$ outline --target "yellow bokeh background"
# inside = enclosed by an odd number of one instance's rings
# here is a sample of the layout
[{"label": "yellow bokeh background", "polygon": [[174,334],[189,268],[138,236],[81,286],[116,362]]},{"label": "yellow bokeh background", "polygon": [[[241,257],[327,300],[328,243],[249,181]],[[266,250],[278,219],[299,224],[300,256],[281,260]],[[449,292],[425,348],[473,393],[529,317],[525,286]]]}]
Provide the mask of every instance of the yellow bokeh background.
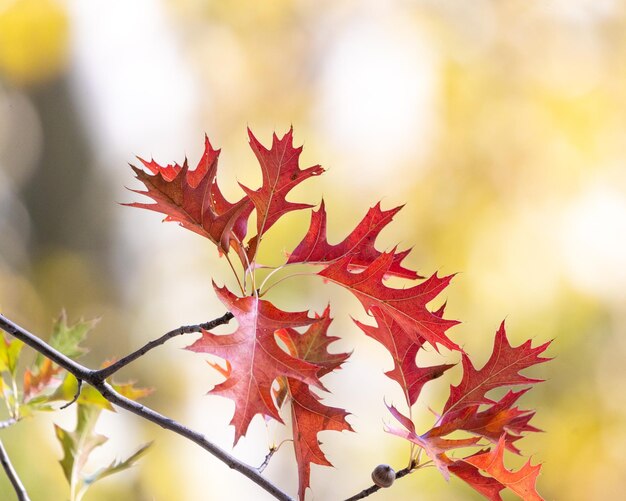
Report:
[{"label": "yellow bokeh background", "polygon": [[[384,208],[407,204],[378,240],[379,249],[414,247],[406,262],[423,274],[459,272],[446,292],[448,317],[463,321],[450,334],[481,365],[489,356],[495,330],[505,317],[511,342],[555,340],[548,354],[556,358],[528,373],[545,381],[522,398],[521,406],[538,410],[533,422],[545,432],[519,441],[523,453],[544,466],[537,485],[545,499],[582,501],[621,499],[626,488],[626,402],[619,389],[626,384],[626,79],[626,2],[619,0],[475,0],[471,2],[276,0],[272,1],[148,0],[0,0],[0,311],[39,335],[48,336],[52,319],[65,307],[70,319],[102,317],[88,341],[87,365],[122,355],[178,325],[207,321],[224,313],[212,291],[211,280],[234,287],[228,268],[208,242],[149,213],[117,205],[138,199],[123,186],[138,188],[127,165],[138,155],[165,163],[200,156],[205,131],[221,149],[219,182],[232,201],[240,194],[237,182],[257,187],[261,177],[245,136],[248,125],[265,144],[293,125],[296,144],[304,144],[303,165],[322,164],[329,172],[306,183],[293,194],[313,204],[326,200],[330,242],[338,242],[379,199]],[[286,280],[269,297],[284,309],[323,309],[331,299],[338,350],[355,350],[350,363],[324,383],[333,391],[324,401],[349,409],[355,434],[322,433],[323,448],[336,468],[313,467],[311,499],[343,499],[369,485],[369,472],[378,463],[405,464],[408,446],[382,430],[390,418],[382,401],[401,403],[400,391],[382,374],[392,366],[389,357],[356,329],[349,316],[368,321],[354,298],[313,278]],[[134,470],[97,483],[84,499],[190,500],[223,499],[270,499],[264,492],[193,445],[126,414],[105,412],[97,430],[112,439],[93,459],[93,469],[153,438],[156,445]],[[232,446],[231,403],[204,394],[219,380],[199,355],[181,350],[193,337],[172,341],[125,369],[120,376],[157,389],[146,404],[202,432],[227,449]],[[67,498],[52,422],[71,428],[75,413],[72,408],[22,421],[0,435],[33,501]],[[425,469],[376,494],[376,499],[480,499],[455,478],[447,484],[434,469]],[[260,257],[273,266],[303,237],[309,216],[303,212],[291,214],[269,232]],[[269,445],[287,436],[281,427],[256,419],[234,454],[251,464],[261,464]],[[417,426],[425,430],[460,374],[456,368],[427,388],[414,410]],[[286,445],[275,457],[265,474],[294,496],[298,492],[293,456]],[[0,499],[13,499],[9,481],[0,473]],[[510,467],[526,459],[510,458]],[[425,357],[441,362],[436,352]]]}]

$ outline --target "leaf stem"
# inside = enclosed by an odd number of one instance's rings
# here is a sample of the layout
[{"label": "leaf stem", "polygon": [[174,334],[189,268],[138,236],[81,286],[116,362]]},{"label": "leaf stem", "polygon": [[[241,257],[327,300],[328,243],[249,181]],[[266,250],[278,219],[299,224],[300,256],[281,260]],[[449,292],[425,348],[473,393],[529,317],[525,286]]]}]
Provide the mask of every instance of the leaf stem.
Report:
[{"label": "leaf stem", "polygon": [[265,278],[261,284],[258,291],[262,291],[266,283],[274,274],[288,266],[287,264],[283,264],[283,265],[277,267],[269,273],[268,274]]},{"label": "leaf stem", "polygon": [[[103,373],[88,368],[74,361],[43,341],[39,338],[0,314],[0,328],[9,334],[19,339],[75,376],[94,387],[109,402],[161,427],[177,434],[201,447],[232,469],[237,471],[251,480],[275,498],[284,501],[294,501],[291,497],[271,482],[265,478],[253,467],[242,462],[223,449],[211,442],[203,435],[145,406],[127,398],[116,391],[102,379]],[[29,499],[20,497],[20,501]]]},{"label": "leaf stem", "polygon": [[31,501],[20,479],[11,462],[7,452],[1,440],[0,441],[0,462],[12,485],[17,497],[17,501]]},{"label": "leaf stem", "polygon": [[[244,286],[241,281],[228,254],[229,253],[224,253],[224,255],[237,281],[237,282],[243,296],[244,295],[245,297],[245,290]],[[244,273],[245,275],[245,270]]]},{"label": "leaf stem", "polygon": [[312,276],[316,274],[312,272],[303,272],[301,273],[296,273],[289,275],[286,276],[280,279],[272,284],[264,291],[259,296],[263,296],[273,288],[282,282],[290,278],[296,277],[299,276]]},{"label": "leaf stem", "polygon": [[254,288],[254,272],[251,267],[251,264],[249,260],[242,241],[233,233],[233,239],[237,242],[240,252],[240,256],[243,255],[245,262],[245,266],[243,280],[243,295],[245,296],[246,292],[247,280],[248,273],[249,275],[250,273],[253,290]]}]

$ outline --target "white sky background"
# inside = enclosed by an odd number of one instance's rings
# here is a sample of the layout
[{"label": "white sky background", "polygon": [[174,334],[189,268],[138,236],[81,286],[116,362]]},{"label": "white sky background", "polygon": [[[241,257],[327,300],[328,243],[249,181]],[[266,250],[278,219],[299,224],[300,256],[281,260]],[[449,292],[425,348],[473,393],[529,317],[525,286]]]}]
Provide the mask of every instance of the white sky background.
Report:
[{"label": "white sky background", "polygon": [[[73,33],[73,80],[82,111],[88,123],[93,142],[98,148],[98,153],[107,158],[123,157],[127,161],[139,152],[165,158],[179,158],[190,140],[199,135],[197,110],[199,96],[196,82],[174,33],[163,4],[157,0],[134,0],[130,2],[119,0],[94,0],[88,2],[76,1],[69,3]],[[202,100],[210,99],[210,89],[202,89]]]}]

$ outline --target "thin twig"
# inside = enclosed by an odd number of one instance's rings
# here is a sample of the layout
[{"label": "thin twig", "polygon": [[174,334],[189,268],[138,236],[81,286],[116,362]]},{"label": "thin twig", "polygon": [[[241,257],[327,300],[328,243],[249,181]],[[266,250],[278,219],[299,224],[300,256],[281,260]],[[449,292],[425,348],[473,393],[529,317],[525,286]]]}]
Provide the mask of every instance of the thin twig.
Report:
[{"label": "thin twig", "polygon": [[[294,501],[291,497],[271,482],[263,477],[255,468],[240,461],[226,451],[206,439],[204,435],[192,430],[172,419],[162,415],[144,405],[140,404],[121,395],[102,379],[102,372],[90,369],[70,359],[31,333],[19,326],[0,314],[0,328],[22,341],[72,374],[78,379],[90,384],[109,402],[177,434],[191,441],[206,450],[229,467],[237,471],[251,480],[277,499],[284,501]],[[227,322],[230,318],[228,313],[221,318],[221,323]]]},{"label": "thin twig", "polygon": [[77,389],[75,394],[71,401],[68,402],[60,407],[61,411],[62,410],[70,406],[77,401],[80,395],[82,387],[83,381],[82,379],[77,379]]},{"label": "thin twig", "polygon": [[12,485],[17,496],[17,501],[31,501],[18,475],[13,466],[1,440],[0,441],[0,462]]},{"label": "thin twig", "polygon": [[[358,493],[351,497],[346,499],[345,501],[355,501],[367,497],[381,489],[382,488],[376,485],[373,485],[368,488]],[[416,467],[406,467],[396,473],[396,480],[401,478],[415,471]]]},{"label": "thin twig", "polygon": [[289,441],[294,441],[291,439],[285,439],[277,445],[272,445],[269,450],[269,451],[261,465],[257,469],[258,473],[262,473],[269,464],[270,461],[273,456],[280,448],[283,444]]},{"label": "thin twig", "polygon": [[269,464],[270,461],[273,456],[278,449],[277,447],[273,445],[269,450],[264,460],[261,464],[257,469],[258,473],[262,473]]},{"label": "thin twig", "polygon": [[227,312],[223,316],[205,323],[195,325],[183,326],[168,332],[162,336],[145,344],[144,346],[106,367],[97,371],[95,377],[104,380],[135,360],[144,355],[149,351],[163,344],[172,338],[183,334],[201,332],[201,330],[210,330],[220,325],[228,323],[233,317],[233,313]]}]

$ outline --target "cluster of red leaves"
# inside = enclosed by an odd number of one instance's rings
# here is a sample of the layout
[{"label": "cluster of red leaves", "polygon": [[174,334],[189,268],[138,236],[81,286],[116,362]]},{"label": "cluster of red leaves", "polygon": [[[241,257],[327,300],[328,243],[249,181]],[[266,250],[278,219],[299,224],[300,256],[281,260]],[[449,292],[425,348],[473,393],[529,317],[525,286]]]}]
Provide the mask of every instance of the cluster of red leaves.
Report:
[{"label": "cluster of red leaves", "polygon": [[[451,387],[449,399],[434,427],[419,436],[412,421],[393,406],[388,409],[402,427],[386,430],[417,445],[447,478],[451,472],[491,500],[500,500],[500,491],[508,487],[526,500],[540,499],[534,485],[540,467],[527,464],[517,472],[507,471],[503,463],[504,449],[519,453],[514,444],[525,432],[539,431],[528,423],[535,413],[513,406],[529,388],[509,392],[496,402],[485,395],[492,389],[537,383],[518,372],[548,359],[539,356],[550,343],[533,348],[529,341],[515,348],[509,344],[503,324],[496,335],[492,356],[482,370],[475,369],[469,357],[446,333],[458,321],[444,319],[444,306],[434,311],[428,308],[453,278],[434,274],[426,279],[401,264],[411,250],[381,252],[374,247],[378,235],[402,207],[384,210],[377,203],[341,243],[329,244],[326,234],[327,216],[323,200],[318,211],[313,211],[308,231],[284,264],[311,264],[321,267],[317,275],[350,291],[374,320],[375,326],[356,322],[362,331],[383,345],[393,358],[395,368],[385,374],[401,386],[409,408],[415,404],[425,383],[438,378],[453,365],[418,366],[415,358],[424,345],[461,352],[463,373],[460,384]],[[216,294],[239,323],[234,333],[221,336],[207,331],[188,349],[220,357],[226,364],[209,363],[225,377],[211,392],[234,400],[235,443],[245,434],[253,417],[258,414],[282,422],[279,410],[287,407],[291,413],[295,452],[299,471],[299,497],[303,500],[310,476],[310,464],[331,465],[320,450],[317,434],[325,430],[351,430],[343,409],[326,406],[311,388],[325,389],[319,379],[338,368],[350,355],[329,353],[328,345],[338,338],[327,335],[331,320],[328,307],[320,316],[309,312],[286,312],[260,297],[257,289],[246,292],[243,285],[240,296],[214,285]],[[299,158],[302,148],[294,148],[291,130],[281,139],[274,135],[271,148],[267,149],[249,131],[250,145],[262,169],[262,186],[255,190],[241,185],[245,195],[234,204],[225,199],[216,180],[219,151],[213,149],[207,137],[204,153],[196,169],[190,171],[187,163],[162,166],[139,159],[150,173],[133,167],[138,178],[147,189],[139,192],[151,198],[155,204],[135,203],[129,205],[164,213],[168,219],[211,240],[223,255],[233,250],[241,262],[244,274],[255,274],[258,249],[265,232],[285,214],[311,205],[286,201],[290,191],[306,179],[324,172],[320,166],[300,169]],[[478,445],[482,438],[494,446],[454,460],[449,451]],[[411,281],[408,287],[392,288],[385,283],[390,275]],[[256,233],[246,240],[249,217],[256,210]],[[444,438],[458,430],[470,434],[469,438]]]}]

